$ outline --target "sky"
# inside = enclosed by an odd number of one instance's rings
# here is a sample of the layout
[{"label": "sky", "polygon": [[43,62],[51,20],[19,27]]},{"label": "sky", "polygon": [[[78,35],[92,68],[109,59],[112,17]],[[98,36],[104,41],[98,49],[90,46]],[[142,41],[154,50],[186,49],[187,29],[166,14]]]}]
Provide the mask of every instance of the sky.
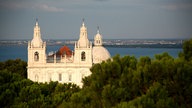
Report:
[{"label": "sky", "polygon": [[192,38],[192,0],[0,0],[0,40],[9,39],[33,39],[33,29],[35,25],[36,18],[37,18],[41,29],[41,35],[43,39],[79,39],[79,30],[82,23],[82,19],[85,18],[85,24],[88,30],[88,38],[93,39],[97,32],[97,28],[99,25],[100,32],[104,39],[179,39],[186,39]]}]

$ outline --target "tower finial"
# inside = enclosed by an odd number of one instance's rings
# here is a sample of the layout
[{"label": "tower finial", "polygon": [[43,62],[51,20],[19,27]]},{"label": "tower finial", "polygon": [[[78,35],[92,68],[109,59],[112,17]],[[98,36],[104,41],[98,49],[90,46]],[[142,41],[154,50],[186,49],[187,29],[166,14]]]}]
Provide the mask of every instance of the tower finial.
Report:
[{"label": "tower finial", "polygon": [[99,26],[97,26],[97,32],[99,35]]},{"label": "tower finial", "polygon": [[36,18],[36,27],[38,24],[38,18]]},{"label": "tower finial", "polygon": [[83,17],[82,21],[84,22],[85,19]]},{"label": "tower finial", "polygon": [[86,25],[84,23],[84,21],[85,19],[83,17],[82,22],[83,20],[82,26]]}]

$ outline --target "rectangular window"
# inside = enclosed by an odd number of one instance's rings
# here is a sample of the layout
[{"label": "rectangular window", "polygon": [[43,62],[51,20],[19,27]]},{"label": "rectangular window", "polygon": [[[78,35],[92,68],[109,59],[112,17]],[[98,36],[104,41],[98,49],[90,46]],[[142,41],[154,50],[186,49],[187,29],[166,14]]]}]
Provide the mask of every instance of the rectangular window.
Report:
[{"label": "rectangular window", "polygon": [[59,81],[62,81],[62,74],[59,74]]}]

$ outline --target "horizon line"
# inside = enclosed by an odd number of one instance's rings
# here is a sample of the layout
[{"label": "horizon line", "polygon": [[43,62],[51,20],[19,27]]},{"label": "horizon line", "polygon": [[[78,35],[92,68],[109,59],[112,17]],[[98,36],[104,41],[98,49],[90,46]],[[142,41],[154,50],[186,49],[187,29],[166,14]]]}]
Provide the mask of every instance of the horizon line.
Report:
[{"label": "horizon line", "polygon": [[[187,40],[192,39],[192,38],[105,38],[102,40]],[[78,38],[70,38],[72,39],[68,38],[64,39],[56,38],[57,39],[49,38],[45,38],[41,40],[78,40]],[[22,38],[24,39],[0,39],[0,41],[10,40],[11,41],[18,40],[16,41],[21,40],[33,40],[31,39],[26,39]],[[88,39],[91,40],[95,40],[93,39]]]}]

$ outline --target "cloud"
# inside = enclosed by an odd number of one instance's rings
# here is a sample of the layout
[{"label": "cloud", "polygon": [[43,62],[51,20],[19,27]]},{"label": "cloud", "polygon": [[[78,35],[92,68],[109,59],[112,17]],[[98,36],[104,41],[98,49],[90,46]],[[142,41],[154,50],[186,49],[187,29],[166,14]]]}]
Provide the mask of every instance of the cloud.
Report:
[{"label": "cloud", "polygon": [[41,9],[39,10],[50,12],[64,12],[64,9],[63,8],[59,8],[52,6],[50,6],[46,4],[39,4],[41,5],[37,5],[33,8]]},{"label": "cloud", "polygon": [[26,8],[30,5],[24,2],[8,1],[0,1],[0,6],[1,8],[10,9],[21,9]]},{"label": "cloud", "polygon": [[[62,8],[58,8],[58,7],[45,4],[40,3],[38,2],[24,1],[20,0],[22,1],[2,1],[0,0],[0,8],[5,9],[9,9],[16,10],[20,9],[35,10],[39,10],[49,12],[64,12],[64,9]],[[48,1],[47,3],[49,3]]]}]

